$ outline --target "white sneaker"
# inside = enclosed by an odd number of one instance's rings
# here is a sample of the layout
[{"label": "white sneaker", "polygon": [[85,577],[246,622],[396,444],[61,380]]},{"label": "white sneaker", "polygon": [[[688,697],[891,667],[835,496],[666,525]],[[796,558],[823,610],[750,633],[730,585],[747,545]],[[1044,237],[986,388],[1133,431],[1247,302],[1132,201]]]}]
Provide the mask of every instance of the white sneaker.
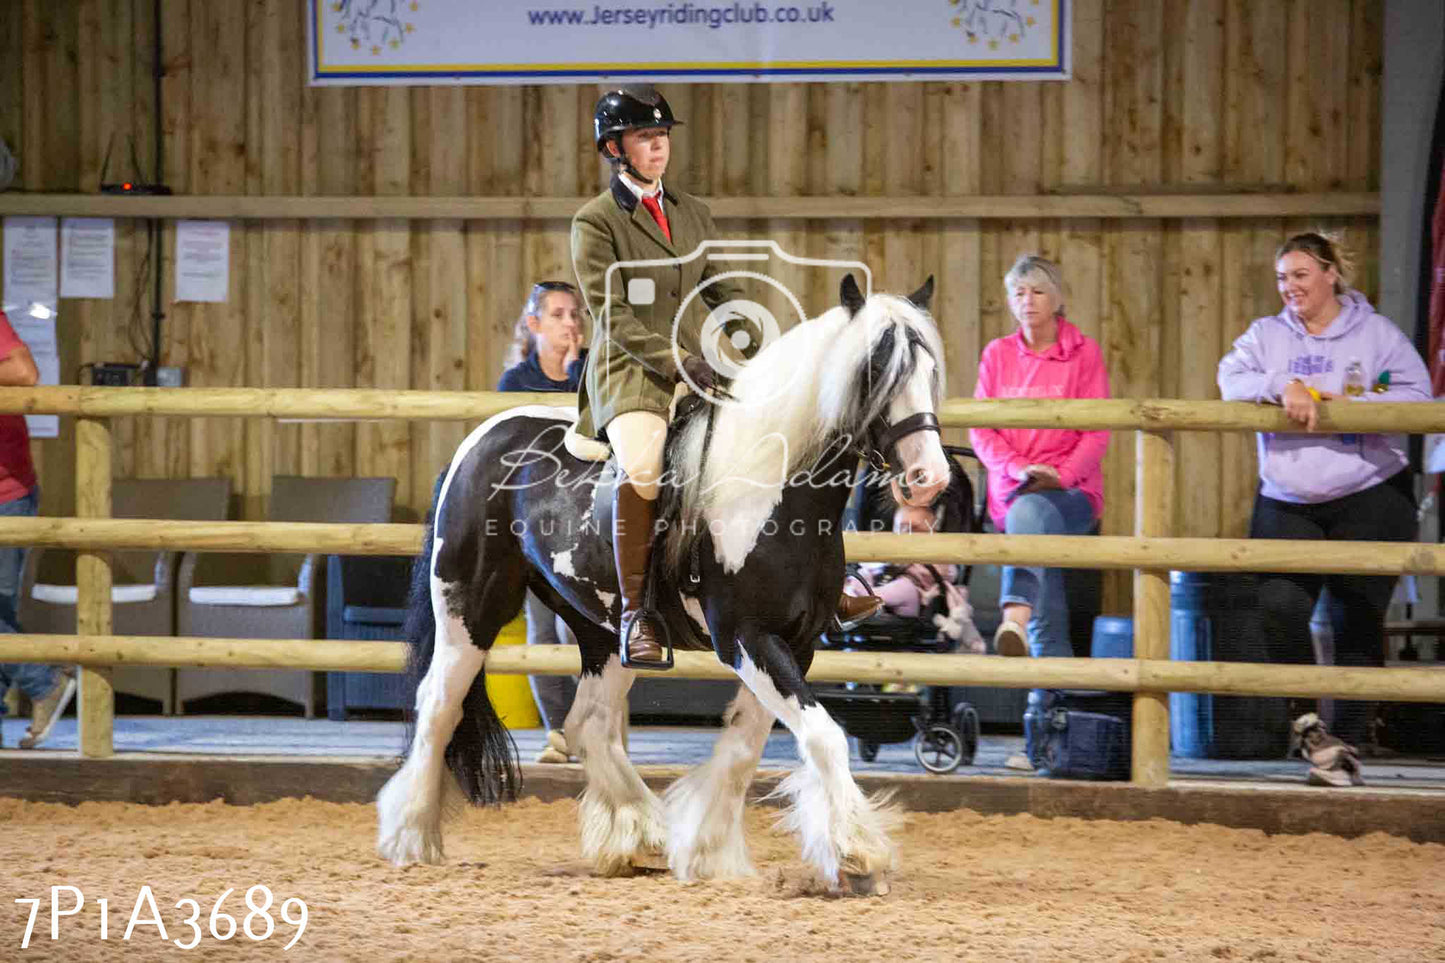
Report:
[{"label": "white sneaker", "polygon": [[1034,772],[1034,767],[1029,758],[1025,753],[1019,752],[1009,756],[1004,763],[1004,767],[1008,769],[1027,772]]},{"label": "white sneaker", "polygon": [[569,755],[565,737],[562,731],[553,729],[548,731],[546,745],[535,758],[536,763],[549,764],[563,764],[573,761]]},{"label": "white sneaker", "polygon": [[1026,629],[1014,620],[1005,620],[999,626],[994,635],[994,647],[997,654],[1009,657],[1022,657],[1028,654],[1026,638]]},{"label": "white sneaker", "polygon": [[74,676],[63,674],[52,691],[32,704],[32,721],[26,735],[18,743],[19,749],[34,749],[45,741],[74,696],[76,690],[77,682]]}]

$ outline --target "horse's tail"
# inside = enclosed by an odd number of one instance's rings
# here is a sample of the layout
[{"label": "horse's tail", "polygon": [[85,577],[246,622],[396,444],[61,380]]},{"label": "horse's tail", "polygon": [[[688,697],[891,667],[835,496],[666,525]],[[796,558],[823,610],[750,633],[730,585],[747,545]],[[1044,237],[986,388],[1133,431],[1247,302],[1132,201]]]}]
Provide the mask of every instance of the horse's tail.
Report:
[{"label": "horse's tail", "polygon": [[[485,670],[478,672],[463,702],[463,714],[445,751],[445,761],[469,800],[480,805],[516,800],[522,783],[516,744],[494,710],[485,687]],[[424,525],[422,549],[413,566],[404,631],[408,646],[407,681],[407,752],[414,745],[418,689],[432,662],[436,641],[436,628],[431,596],[431,575],[435,523],[441,489],[447,473],[444,469],[434,487],[432,506]]]},{"label": "horse's tail", "polygon": [[430,508],[424,522],[422,548],[412,564],[403,631],[407,646],[407,663],[404,679],[404,714],[406,722],[406,754],[410,752],[416,736],[417,696],[420,685],[430,666],[434,652],[436,638],[434,613],[431,600],[430,577],[434,544],[434,527],[438,498],[447,473],[444,469],[436,481]]}]

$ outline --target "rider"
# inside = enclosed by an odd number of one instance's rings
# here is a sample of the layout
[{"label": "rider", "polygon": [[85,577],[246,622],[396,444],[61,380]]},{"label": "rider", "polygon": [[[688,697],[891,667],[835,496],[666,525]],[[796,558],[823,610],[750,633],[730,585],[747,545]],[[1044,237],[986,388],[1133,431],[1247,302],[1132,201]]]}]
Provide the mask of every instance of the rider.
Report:
[{"label": "rider", "polygon": [[[622,610],[619,628],[623,663],[638,668],[664,668],[665,629],[655,613],[643,611],[645,581],[651,549],[670,404],[677,381],[685,379],[705,393],[718,387],[718,375],[702,356],[701,334],[706,312],[693,304],[676,329],[676,353],[673,345],[675,315],[694,290],[710,310],[741,297],[741,291],[705,257],[682,260],[717,233],[708,207],[692,196],[662,186],[670,154],[670,131],[679,124],[666,100],[649,84],[611,89],[600,98],[593,113],[596,149],[612,163],[614,172],[608,189],[587,203],[573,219],[571,237],[573,262],[583,299],[593,317],[592,342],[579,391],[579,434],[607,439],[616,455],[619,470],[613,501],[613,539]],[[839,601],[838,618],[852,622],[872,614],[882,604],[878,599],[846,597]],[[608,286],[607,272],[615,263],[667,259],[663,265],[619,267]]]}]

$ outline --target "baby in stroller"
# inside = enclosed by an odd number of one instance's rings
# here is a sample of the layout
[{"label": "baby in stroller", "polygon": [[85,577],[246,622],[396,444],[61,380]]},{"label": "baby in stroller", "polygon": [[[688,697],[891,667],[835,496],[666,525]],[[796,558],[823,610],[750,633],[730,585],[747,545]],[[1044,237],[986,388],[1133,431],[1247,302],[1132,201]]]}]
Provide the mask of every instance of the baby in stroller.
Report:
[{"label": "baby in stroller", "polygon": [[[880,619],[918,620],[936,630],[937,651],[983,654],[987,648],[972,619],[972,609],[968,601],[967,570],[959,565],[876,563],[849,564],[843,591],[849,594],[878,596],[884,603]],[[892,505],[891,530],[896,534],[930,534],[936,532],[968,532],[973,530],[972,485],[956,461],[951,461],[955,474],[949,485],[931,507]],[[879,503],[872,491],[861,488],[857,494],[857,527],[859,531],[881,531],[880,517],[890,506]]]},{"label": "baby in stroller", "polygon": [[[821,641],[825,648],[860,651],[907,651],[984,653],[986,644],[973,623],[967,585],[970,568],[957,565],[850,563],[844,591],[880,595],[885,608],[856,627],[826,631]],[[915,759],[930,772],[946,774],[962,764],[971,764],[977,749],[980,726],[974,707],[954,697],[948,687],[892,683],[881,686],[849,683],[815,687],[817,698],[857,742],[859,754],[868,763],[876,759],[881,745],[912,740]],[[861,532],[892,532],[904,534],[965,533],[977,531],[972,484],[955,457],[950,459],[954,475],[945,491],[927,508],[900,508],[890,489],[859,483],[844,526]],[[970,450],[945,447],[951,455],[972,454]]]}]

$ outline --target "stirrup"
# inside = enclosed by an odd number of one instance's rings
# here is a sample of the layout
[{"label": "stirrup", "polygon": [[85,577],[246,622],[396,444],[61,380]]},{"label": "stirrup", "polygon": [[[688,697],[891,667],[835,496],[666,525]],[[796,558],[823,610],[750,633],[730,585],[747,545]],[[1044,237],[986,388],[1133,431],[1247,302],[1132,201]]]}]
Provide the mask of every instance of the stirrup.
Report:
[{"label": "stirrup", "polygon": [[666,658],[659,660],[650,660],[634,659],[630,657],[628,639],[619,636],[619,650],[621,667],[642,671],[665,671],[674,668],[674,651],[665,623],[658,612],[650,608],[644,608],[638,612],[628,626],[629,636],[639,619],[649,615],[661,629],[662,640]]},{"label": "stirrup", "polygon": [[842,632],[852,631],[873,618],[884,608],[881,602],[870,610],[856,618],[845,621],[835,612],[831,620],[834,630]]}]

